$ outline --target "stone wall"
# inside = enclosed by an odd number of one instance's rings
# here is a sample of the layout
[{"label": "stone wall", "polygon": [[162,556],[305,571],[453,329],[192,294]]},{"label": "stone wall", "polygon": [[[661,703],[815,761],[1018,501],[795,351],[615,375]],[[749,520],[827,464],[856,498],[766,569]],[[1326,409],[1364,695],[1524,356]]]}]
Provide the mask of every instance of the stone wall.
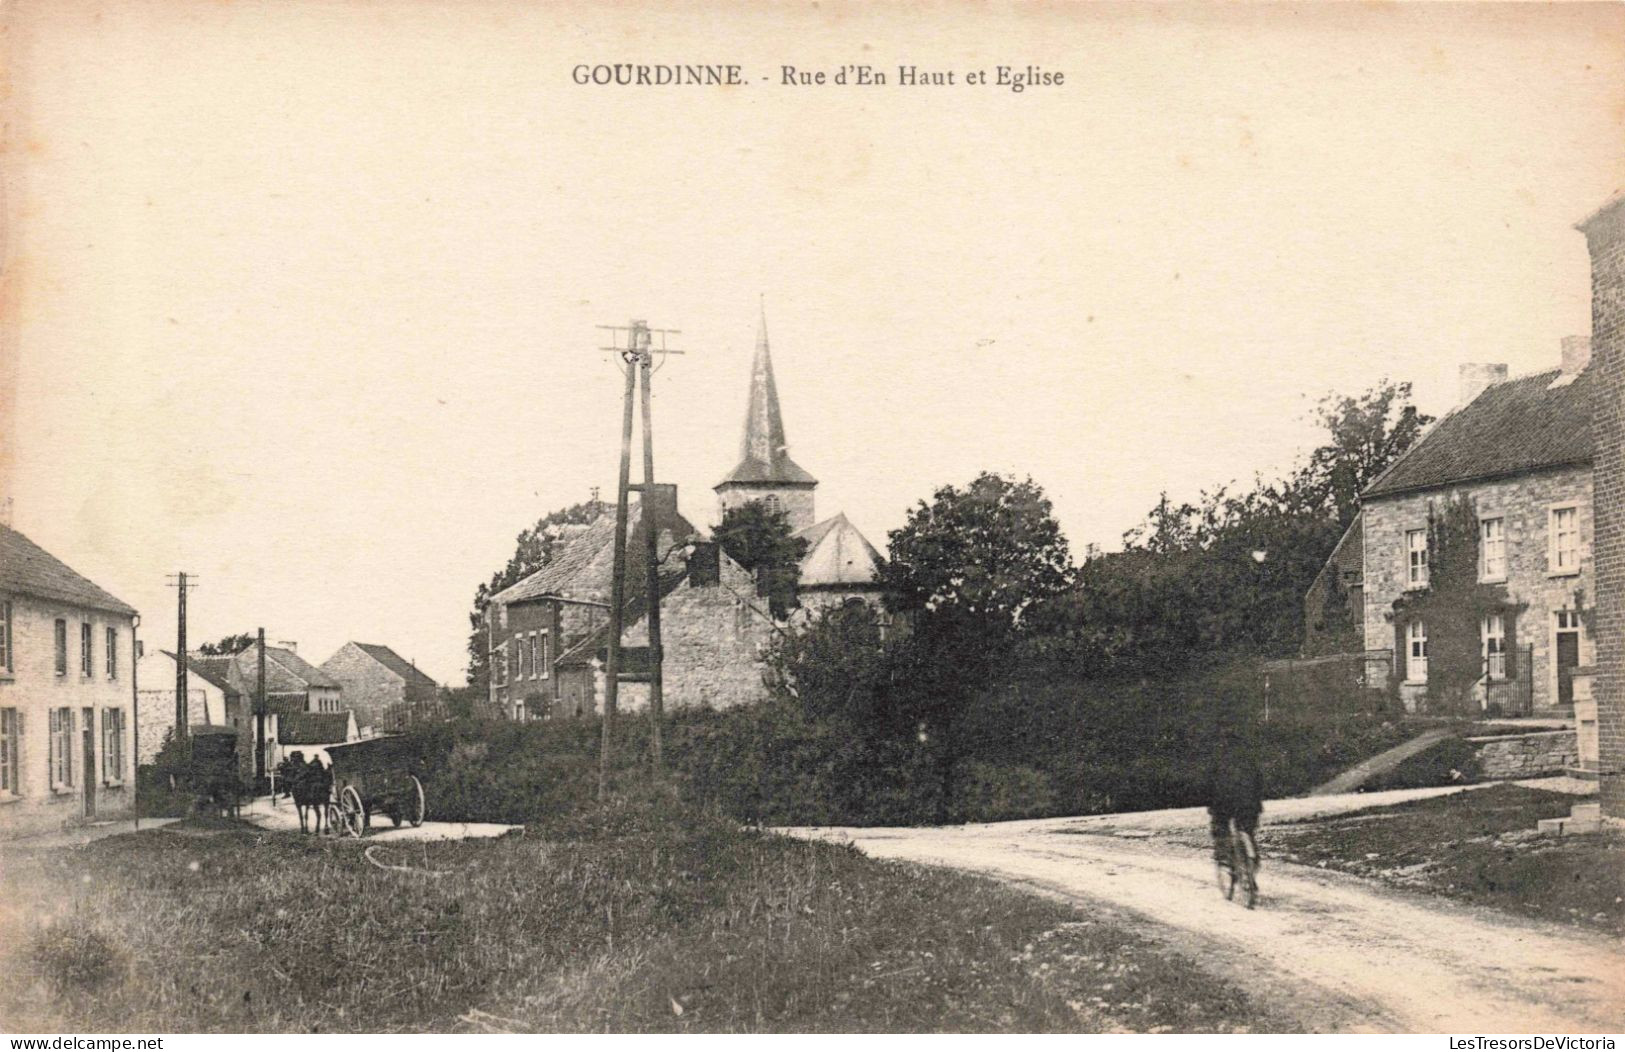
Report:
[{"label": "stone wall", "polygon": [[1594,631],[1598,639],[1596,697],[1601,807],[1605,816],[1625,819],[1625,198],[1618,198],[1580,226],[1588,241],[1592,272],[1592,367],[1600,379],[1593,418],[1596,484],[1596,530],[1597,595]]},{"label": "stone wall", "polygon": [[[668,711],[684,707],[724,708],[763,700],[769,693],[764,681],[766,658],[778,631],[763,601],[756,598],[752,576],[723,555],[720,585],[696,587],[685,581],[667,596],[662,604],[663,678],[663,705]],[[647,705],[647,686],[622,683],[618,706],[624,711]],[[639,618],[622,637],[626,646],[648,646],[647,622]]]},{"label": "stone wall", "polygon": [[1484,778],[1492,780],[1538,777],[1563,773],[1577,762],[1576,734],[1572,729],[1521,735],[1466,739],[1478,747],[1477,754]]},{"label": "stone wall", "polygon": [[[1508,627],[1511,646],[1531,646],[1533,710],[1552,712],[1558,703],[1554,659],[1556,610],[1577,610],[1576,593],[1589,605],[1595,592],[1592,550],[1593,525],[1591,468],[1575,467],[1538,472],[1512,478],[1370,500],[1364,505],[1364,632],[1366,649],[1402,649],[1390,616],[1406,585],[1406,531],[1427,528],[1430,503],[1439,508],[1459,492],[1474,498],[1480,518],[1503,518],[1508,568],[1505,587],[1509,601],[1528,605]],[[1548,565],[1550,505],[1577,503],[1581,545],[1580,572],[1553,576]],[[1588,632],[1581,630],[1579,664],[1591,664],[1594,654]],[[1413,698],[1422,688],[1415,684],[1405,692]],[[1404,667],[1403,658],[1396,652],[1395,669]]]}]

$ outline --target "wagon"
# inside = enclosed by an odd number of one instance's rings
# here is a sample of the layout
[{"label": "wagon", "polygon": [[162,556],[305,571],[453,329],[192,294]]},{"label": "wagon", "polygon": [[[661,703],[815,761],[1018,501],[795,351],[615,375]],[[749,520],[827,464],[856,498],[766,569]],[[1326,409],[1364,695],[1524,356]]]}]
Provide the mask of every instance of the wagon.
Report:
[{"label": "wagon", "polygon": [[426,815],[426,799],[416,753],[403,736],[385,736],[355,742],[325,746],[333,776],[332,797],[329,807],[329,827],[339,835],[359,837],[369,828],[372,815],[377,812],[388,816],[397,828],[406,822],[415,827],[422,824]]},{"label": "wagon", "polygon": [[190,747],[187,757],[187,777],[194,799],[194,811],[208,810],[223,815],[237,816],[244,793],[244,787],[239,768],[237,732],[233,728],[213,726],[194,726],[190,733]]}]

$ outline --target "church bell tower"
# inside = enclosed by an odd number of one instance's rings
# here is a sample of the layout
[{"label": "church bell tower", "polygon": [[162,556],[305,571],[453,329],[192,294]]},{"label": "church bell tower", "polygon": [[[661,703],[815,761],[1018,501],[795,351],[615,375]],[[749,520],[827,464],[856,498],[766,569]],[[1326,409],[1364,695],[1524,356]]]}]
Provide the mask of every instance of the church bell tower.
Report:
[{"label": "church bell tower", "polygon": [[789,457],[773,372],[765,319],[765,305],[759,320],[739,462],[714,488],[719,497],[720,512],[757,500],[773,510],[784,512],[793,531],[802,529],[815,523],[814,496],[817,480]]}]

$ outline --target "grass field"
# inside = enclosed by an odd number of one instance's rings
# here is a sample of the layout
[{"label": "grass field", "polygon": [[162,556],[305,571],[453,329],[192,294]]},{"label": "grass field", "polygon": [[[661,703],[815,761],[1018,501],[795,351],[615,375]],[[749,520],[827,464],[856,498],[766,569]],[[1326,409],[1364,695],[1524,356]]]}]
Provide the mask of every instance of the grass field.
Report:
[{"label": "grass field", "polygon": [[1272,852],[1285,860],[1331,867],[1399,886],[1436,893],[1533,917],[1625,935],[1625,842],[1616,835],[1542,837],[1534,832],[1537,819],[1567,816],[1575,797],[1507,784],[1303,823],[1274,826],[1269,831]]},{"label": "grass field", "polygon": [[540,1030],[545,1031],[1042,1031],[1295,1029],[1297,1025],[1180,958],[1098,916],[968,877],[865,858],[850,849],[745,833],[715,821],[674,824],[611,823],[568,837],[375,847],[376,866],[360,844],[189,823],[58,852],[5,858],[0,1030],[19,1031],[211,1032]]}]

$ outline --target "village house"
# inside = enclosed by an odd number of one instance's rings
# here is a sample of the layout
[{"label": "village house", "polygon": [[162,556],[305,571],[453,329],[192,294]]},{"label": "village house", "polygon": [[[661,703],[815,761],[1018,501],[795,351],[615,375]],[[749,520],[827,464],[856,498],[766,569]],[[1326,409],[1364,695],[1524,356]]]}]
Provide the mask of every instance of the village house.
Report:
[{"label": "village house", "polygon": [[1404,610],[1404,599],[1430,584],[1428,533],[1430,516],[1459,495],[1472,499],[1478,519],[1478,582],[1499,589],[1504,600],[1481,618],[1479,643],[1482,674],[1476,689],[1481,706],[1511,713],[1568,715],[1588,686],[1581,670],[1595,660],[1590,624],[1596,595],[1593,565],[1593,464],[1592,407],[1599,388],[1596,372],[1589,368],[1589,340],[1573,337],[1563,341],[1561,367],[1508,380],[1505,365],[1463,365],[1460,403],[1364,491],[1358,532],[1363,556],[1357,579],[1347,557],[1329,567],[1358,599],[1366,651],[1393,650],[1393,678],[1408,710],[1419,706],[1429,680],[1429,632],[1425,617]]},{"label": "village house", "polygon": [[440,688],[437,683],[388,646],[351,642],[347,643],[321,664],[320,670],[340,685],[343,702],[354,713],[362,737],[399,729],[414,721],[438,712]]},{"label": "village house", "polygon": [[0,524],[0,836],[43,831],[99,818],[130,814],[134,805],[137,612],[8,526]]}]

